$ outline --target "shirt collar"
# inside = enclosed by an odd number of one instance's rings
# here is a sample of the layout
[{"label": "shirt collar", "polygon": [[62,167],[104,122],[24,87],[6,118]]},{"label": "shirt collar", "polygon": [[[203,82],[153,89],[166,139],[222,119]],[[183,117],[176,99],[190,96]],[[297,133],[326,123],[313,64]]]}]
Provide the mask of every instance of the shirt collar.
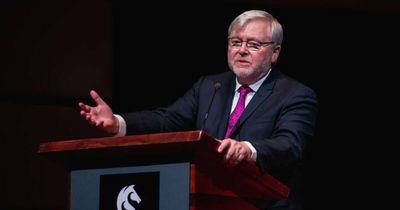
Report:
[{"label": "shirt collar", "polygon": [[[257,91],[268,76],[272,70],[273,69],[269,69],[268,73],[260,79],[254,83],[248,86],[255,92],[257,92]],[[236,79],[236,86],[235,91],[239,91],[238,90],[242,85],[239,83],[237,77]]]}]

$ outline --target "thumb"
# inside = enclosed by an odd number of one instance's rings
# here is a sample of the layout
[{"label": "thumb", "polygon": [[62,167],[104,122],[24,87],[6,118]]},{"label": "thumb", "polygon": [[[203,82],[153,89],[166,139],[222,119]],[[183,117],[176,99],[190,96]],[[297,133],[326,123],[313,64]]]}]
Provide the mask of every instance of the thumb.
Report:
[{"label": "thumb", "polygon": [[98,105],[102,105],[106,103],[103,101],[103,100],[96,91],[92,90],[91,89],[90,94],[92,98],[96,103]]}]

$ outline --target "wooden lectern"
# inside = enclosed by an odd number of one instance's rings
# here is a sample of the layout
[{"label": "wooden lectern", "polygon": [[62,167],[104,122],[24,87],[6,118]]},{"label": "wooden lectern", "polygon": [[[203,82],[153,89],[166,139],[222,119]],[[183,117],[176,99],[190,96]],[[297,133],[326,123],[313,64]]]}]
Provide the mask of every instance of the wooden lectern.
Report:
[{"label": "wooden lectern", "polygon": [[[267,173],[262,173],[254,163],[245,162],[234,168],[225,167],[221,156],[216,150],[220,142],[202,131],[185,131],[180,132],[137,135],[120,137],[113,137],[46,142],[39,145],[39,154],[61,165],[70,171],[70,210],[76,210],[107,209],[101,207],[105,201],[105,195],[114,187],[112,183],[109,189],[100,185],[108,180],[120,181],[131,179],[126,174],[136,177],[140,176],[134,186],[142,185],[143,194],[136,188],[136,193],[142,197],[140,203],[130,200],[129,202],[136,205],[136,209],[140,210],[141,205],[157,202],[158,209],[188,210],[211,209],[256,209],[256,202],[288,198],[289,188]],[[147,174],[155,175],[155,180],[149,182],[154,188],[156,184],[157,201],[147,201],[143,196],[147,190],[145,178]],[[117,209],[116,198],[111,198],[112,205]]]}]

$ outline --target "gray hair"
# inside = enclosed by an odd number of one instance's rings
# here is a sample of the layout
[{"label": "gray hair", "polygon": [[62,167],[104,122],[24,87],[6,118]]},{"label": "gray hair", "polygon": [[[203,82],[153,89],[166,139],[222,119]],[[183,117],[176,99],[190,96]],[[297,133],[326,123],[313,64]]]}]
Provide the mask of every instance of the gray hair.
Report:
[{"label": "gray hair", "polygon": [[250,10],[245,12],[244,12],[235,18],[230,25],[228,31],[228,35],[230,35],[234,27],[236,26],[240,28],[241,27],[247,22],[251,20],[256,19],[258,18],[263,19],[271,24],[271,41],[273,41],[275,45],[281,45],[283,40],[283,30],[281,25],[276,18],[275,18],[270,14],[267,12],[260,10]]}]

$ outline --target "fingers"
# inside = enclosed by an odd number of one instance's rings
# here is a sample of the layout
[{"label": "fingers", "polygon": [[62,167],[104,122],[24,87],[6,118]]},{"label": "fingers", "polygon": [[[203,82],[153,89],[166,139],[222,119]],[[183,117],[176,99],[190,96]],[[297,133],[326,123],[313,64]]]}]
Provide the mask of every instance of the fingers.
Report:
[{"label": "fingers", "polygon": [[83,111],[81,111],[80,114],[89,124],[97,127],[102,127],[104,125],[104,121],[99,119],[95,116],[87,112]]},{"label": "fingers", "polygon": [[217,151],[224,154],[224,161],[227,165],[228,166],[232,167],[237,165],[243,161],[243,160],[247,160],[251,155],[251,151],[245,143],[230,139],[226,139],[222,141],[220,146],[218,147]]},{"label": "fingers", "polygon": [[80,112],[80,114],[85,120],[90,121],[91,116],[90,112],[91,114],[91,109],[93,108],[81,102],[79,102]]},{"label": "fingers", "polygon": [[89,112],[86,112],[82,110],[81,109],[80,114],[86,121],[88,121],[89,124],[94,125],[96,123],[93,117]]},{"label": "fingers", "polygon": [[78,103],[80,104],[78,104],[81,110],[81,111],[90,112],[91,107],[81,102]]},{"label": "fingers", "polygon": [[217,150],[220,154],[221,153],[227,149],[228,148],[229,148],[230,141],[226,139],[227,140],[222,140],[220,145]]},{"label": "fingers", "polygon": [[93,115],[92,111],[93,107],[91,107],[81,102],[79,102],[80,111],[80,115],[87,121],[88,121],[89,124],[94,125],[98,124],[98,123]]},{"label": "fingers", "polygon": [[[101,105],[105,104],[105,103],[101,97],[100,97],[96,91],[92,90],[90,91],[90,95],[97,105],[101,104]],[[78,103],[80,104],[78,104],[82,111],[83,110],[87,112],[89,112],[92,107],[89,106],[81,102]]]},{"label": "fingers", "polygon": [[90,94],[90,95],[97,105],[93,107],[85,104],[86,103],[79,102],[78,105],[80,109],[80,113],[81,117],[85,119],[89,124],[99,128],[104,131],[108,133],[113,135],[117,133],[119,128],[119,125],[117,120],[115,120],[111,109],[110,108],[97,93],[96,91],[92,90],[91,89]]},{"label": "fingers", "polygon": [[92,98],[98,106],[99,105],[105,104],[105,102],[103,100],[96,91],[92,90],[91,89],[90,94]]}]

